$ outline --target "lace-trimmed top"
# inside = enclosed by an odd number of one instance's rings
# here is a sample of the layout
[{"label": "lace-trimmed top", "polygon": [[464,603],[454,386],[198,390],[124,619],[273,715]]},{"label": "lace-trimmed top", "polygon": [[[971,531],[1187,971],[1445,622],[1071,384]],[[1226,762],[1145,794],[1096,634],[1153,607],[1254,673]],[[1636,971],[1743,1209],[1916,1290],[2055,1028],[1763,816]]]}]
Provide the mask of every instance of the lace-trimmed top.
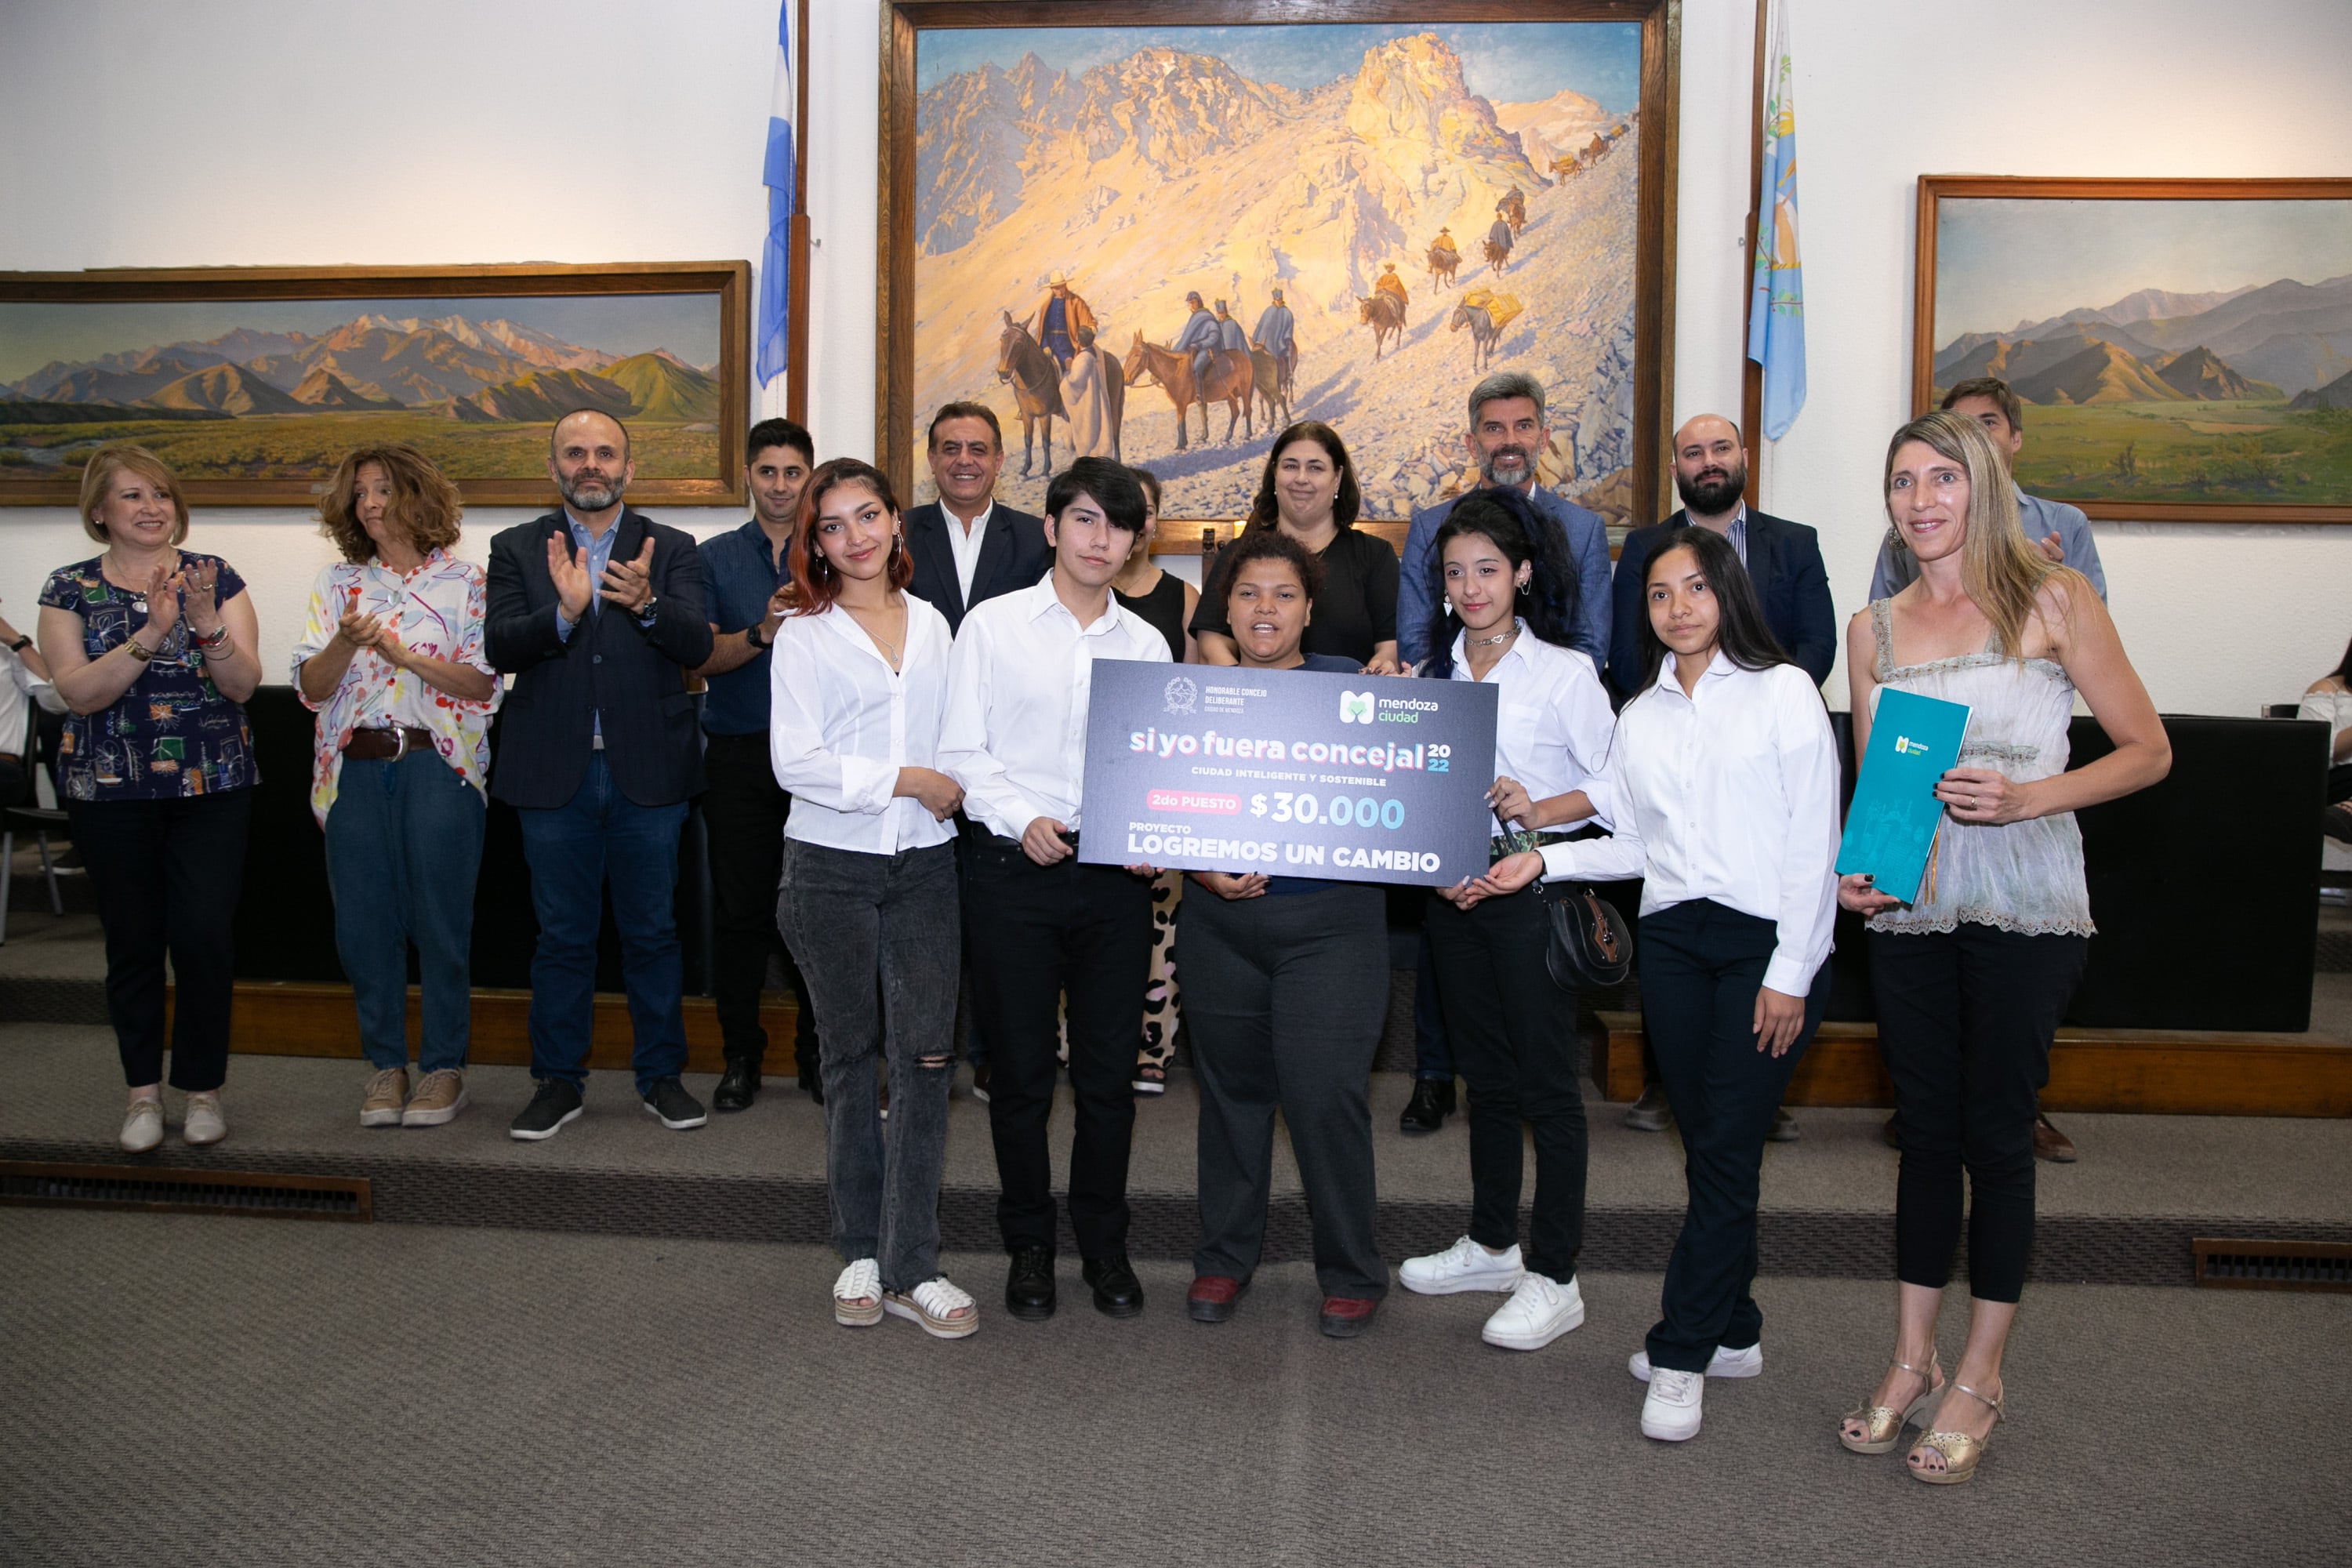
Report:
[{"label": "lace-trimmed top", "polygon": [[[1946,815],[1938,832],[1929,879],[1916,902],[1872,918],[1868,929],[1894,932],[1951,931],[1964,920],[2024,934],[2094,934],[2078,826],[2072,812],[1997,826],[1962,823]],[[1869,605],[1876,647],[1875,674],[1879,688],[1892,687],[1969,706],[1971,711],[1958,765],[1992,769],[2016,784],[2036,781],[2065,771],[2070,756],[2068,731],[2075,690],[2061,665],[2045,658],[2009,660],[1990,642],[1985,652],[1898,667],[1894,663],[1890,601],[1882,598]]]}]

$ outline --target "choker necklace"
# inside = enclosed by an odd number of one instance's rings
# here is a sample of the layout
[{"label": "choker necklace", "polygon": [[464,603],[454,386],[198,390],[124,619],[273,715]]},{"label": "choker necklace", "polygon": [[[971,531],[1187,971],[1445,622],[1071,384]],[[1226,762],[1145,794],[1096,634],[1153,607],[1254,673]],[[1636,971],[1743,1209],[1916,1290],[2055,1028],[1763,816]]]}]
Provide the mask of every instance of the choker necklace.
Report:
[{"label": "choker necklace", "polygon": [[1517,635],[1518,627],[1516,624],[1508,630],[1492,637],[1484,638],[1465,637],[1465,644],[1469,647],[1491,647],[1509,640]]}]

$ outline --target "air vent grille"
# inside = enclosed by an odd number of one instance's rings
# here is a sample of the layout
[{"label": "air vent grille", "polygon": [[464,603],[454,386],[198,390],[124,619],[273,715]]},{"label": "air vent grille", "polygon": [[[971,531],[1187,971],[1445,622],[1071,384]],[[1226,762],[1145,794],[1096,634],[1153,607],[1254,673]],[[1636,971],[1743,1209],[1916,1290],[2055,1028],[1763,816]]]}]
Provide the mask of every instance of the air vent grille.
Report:
[{"label": "air vent grille", "polygon": [[0,1161],[0,1204],[144,1211],[224,1214],[364,1222],[373,1220],[372,1196],[368,1179],[161,1167]]},{"label": "air vent grille", "polygon": [[2193,1239],[2197,1285],[2220,1288],[2352,1292],[2352,1243],[2292,1242],[2199,1237]]}]

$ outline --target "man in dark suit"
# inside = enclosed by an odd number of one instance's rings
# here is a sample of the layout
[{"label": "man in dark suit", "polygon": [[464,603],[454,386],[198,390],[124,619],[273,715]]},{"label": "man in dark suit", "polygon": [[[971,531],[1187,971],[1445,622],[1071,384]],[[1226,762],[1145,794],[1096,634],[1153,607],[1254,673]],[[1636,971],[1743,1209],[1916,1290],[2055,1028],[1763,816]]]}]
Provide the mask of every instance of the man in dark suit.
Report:
[{"label": "man in dark suit", "polygon": [[1790,658],[1818,684],[1827,679],[1837,653],[1837,632],[1816,530],[1748,509],[1741,498],[1747,485],[1748,463],[1738,426],[1720,416],[1702,414],[1687,421],[1675,435],[1673,455],[1676,489],[1685,507],[1662,522],[1632,531],[1621,550],[1614,573],[1609,679],[1621,702],[1633,695],[1642,680],[1640,627],[1648,621],[1642,593],[1643,575],[1659,542],[1675,529],[1697,525],[1727,536],[1748,571],[1769,628]]},{"label": "man in dark suit", "polygon": [[928,435],[929,461],[940,500],[914,507],[905,516],[904,528],[914,573],[908,590],[940,609],[954,633],[970,607],[998,595],[1034,584],[1052,565],[1040,518],[995,503],[992,492],[1004,460],[1001,427],[993,411],[978,403],[950,403],[936,413]]},{"label": "man in dark suit", "polygon": [[[1648,620],[1642,590],[1649,562],[1669,532],[1693,525],[1726,534],[1748,569],[1769,632],[1817,686],[1827,679],[1838,651],[1833,611],[1816,531],[1747,509],[1742,498],[1748,480],[1748,461],[1738,426],[1719,416],[1700,415],[1685,422],[1675,434],[1673,452],[1676,489],[1685,506],[1664,521],[1633,531],[1621,548],[1612,583],[1613,612],[1609,679],[1622,704],[1643,682],[1640,629]],[[1645,1041],[1643,1093],[1624,1116],[1629,1128],[1662,1131],[1672,1125],[1673,1114]],[[1785,1110],[1778,1110],[1769,1138],[1785,1142],[1798,1137],[1797,1124]]]},{"label": "man in dark suit", "polygon": [[562,509],[495,536],[488,572],[486,642],[493,666],[512,677],[489,792],[518,808],[539,928],[528,1026],[538,1091],[509,1129],[517,1140],[545,1140],[582,1112],[604,886],[609,877],[635,1039],[633,1068],[646,1110],[672,1130],[702,1126],[705,1110],[683,1087],[682,969],[673,910],[679,837],[688,799],[705,787],[697,721],[683,676],[709,658],[713,644],[694,540],[625,507],[621,497],[633,473],[625,429],[604,412],[579,409],[557,422],[548,468],[563,501]]}]

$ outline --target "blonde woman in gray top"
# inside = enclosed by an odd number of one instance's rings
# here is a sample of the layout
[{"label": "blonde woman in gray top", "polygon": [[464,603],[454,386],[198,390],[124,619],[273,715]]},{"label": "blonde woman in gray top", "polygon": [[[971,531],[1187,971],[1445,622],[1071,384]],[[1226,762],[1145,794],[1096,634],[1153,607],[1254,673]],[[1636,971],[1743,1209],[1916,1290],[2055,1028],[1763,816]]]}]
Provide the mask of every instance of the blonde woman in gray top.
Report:
[{"label": "blonde woman in gray top", "polygon": [[[1842,1423],[1841,1442],[1859,1454],[1891,1452],[1913,1418],[1928,1428],[1905,1461],[1916,1480],[1948,1485],[1972,1477],[2002,1405],[2001,1356],[2023,1285],[2033,1229],[2033,1123],[2055,1026],[2081,976],[2093,929],[2074,811],[2154,784],[2169,772],[2169,741],[2099,597],[2082,574],[2046,560],[2025,538],[2000,452],[1975,420],[1937,412],[1903,426],[1889,446],[1884,482],[1888,516],[1920,564],[1919,579],[1853,619],[1847,646],[1856,755],[1864,753],[1879,689],[1889,686],[1969,705],[1971,713],[1958,764],[1935,787],[1945,811],[1927,880],[1909,905],[1875,890],[1862,875],[1842,879],[1840,903],[1866,916],[1882,1054],[1895,1085],[1903,1153],[1897,1195],[1898,1328],[1893,1362],[1873,1394]],[[1961,1228],[1963,1169],[1974,1204],[1969,1219],[1970,1325],[1948,1388],[1936,1357],[1935,1321]],[[2116,744],[2110,754],[2070,771],[2067,726],[2078,692]]]}]

